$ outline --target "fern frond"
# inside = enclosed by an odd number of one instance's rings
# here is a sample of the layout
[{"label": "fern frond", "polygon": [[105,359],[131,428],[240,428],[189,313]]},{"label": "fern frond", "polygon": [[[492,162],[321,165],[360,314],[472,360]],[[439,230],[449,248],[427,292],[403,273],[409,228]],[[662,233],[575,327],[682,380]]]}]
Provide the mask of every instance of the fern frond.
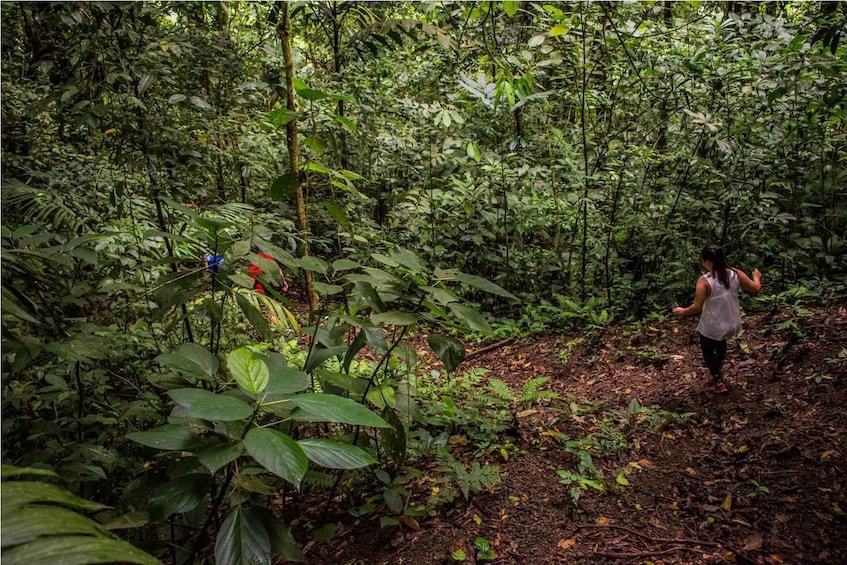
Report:
[{"label": "fern frond", "polygon": [[549,377],[535,377],[526,382],[521,389],[520,400],[522,403],[531,402],[540,399],[555,399],[560,397],[555,392],[547,390],[539,390],[542,385],[549,380]]},{"label": "fern frond", "polygon": [[488,383],[490,391],[498,398],[505,400],[510,400],[512,397],[512,391],[506,383],[500,379],[492,378]]},{"label": "fern frond", "polygon": [[494,465],[488,465],[480,466],[479,462],[474,462],[470,469],[466,472],[463,468],[461,473],[457,472],[455,479],[465,499],[469,499],[470,495],[493,487],[499,484],[502,480],[499,467]]},{"label": "fern frond", "polygon": [[4,211],[15,216],[19,215],[23,222],[36,222],[50,225],[58,229],[66,229],[78,233],[86,224],[83,219],[84,215],[68,206],[60,194],[55,191],[51,191],[34,188],[18,180],[9,180],[2,183],[2,202]]},{"label": "fern frond", "polygon": [[211,207],[211,210],[219,217],[225,220],[241,225],[245,225],[249,224],[250,217],[255,211],[255,207],[248,204],[237,202]]},{"label": "fern frond", "polygon": [[303,483],[324,488],[330,488],[334,485],[336,478],[334,475],[309,469],[303,478]]}]

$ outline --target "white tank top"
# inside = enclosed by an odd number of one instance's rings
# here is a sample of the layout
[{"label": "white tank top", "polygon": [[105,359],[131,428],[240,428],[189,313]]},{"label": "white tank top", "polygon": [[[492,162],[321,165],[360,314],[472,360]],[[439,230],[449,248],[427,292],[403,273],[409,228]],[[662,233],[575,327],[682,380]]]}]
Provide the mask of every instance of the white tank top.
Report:
[{"label": "white tank top", "polygon": [[734,270],[729,270],[729,288],[724,287],[722,283],[711,273],[704,275],[710,286],[711,290],[710,294],[705,300],[697,329],[700,334],[710,339],[722,341],[738,334],[742,325],[738,298],[739,280],[737,274]]}]

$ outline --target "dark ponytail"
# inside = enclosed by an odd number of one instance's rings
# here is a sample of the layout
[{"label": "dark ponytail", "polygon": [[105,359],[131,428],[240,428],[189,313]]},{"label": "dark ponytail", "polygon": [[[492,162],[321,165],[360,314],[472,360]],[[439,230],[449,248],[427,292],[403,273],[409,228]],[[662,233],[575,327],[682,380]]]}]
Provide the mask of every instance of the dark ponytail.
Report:
[{"label": "dark ponytail", "polygon": [[702,251],[701,256],[703,260],[708,260],[712,262],[712,275],[716,277],[725,288],[729,289],[729,277],[727,271],[726,263],[722,249],[716,245],[708,245]]}]

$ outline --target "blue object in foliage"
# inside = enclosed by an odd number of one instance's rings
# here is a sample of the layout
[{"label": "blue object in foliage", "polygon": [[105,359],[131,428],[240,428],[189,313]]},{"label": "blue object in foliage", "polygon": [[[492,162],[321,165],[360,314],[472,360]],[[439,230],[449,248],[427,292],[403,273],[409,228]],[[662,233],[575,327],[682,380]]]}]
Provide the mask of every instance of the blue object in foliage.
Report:
[{"label": "blue object in foliage", "polygon": [[222,255],[218,254],[213,251],[209,251],[211,252],[206,253],[203,258],[205,267],[207,271],[215,273],[219,272],[223,264],[224,259]]}]

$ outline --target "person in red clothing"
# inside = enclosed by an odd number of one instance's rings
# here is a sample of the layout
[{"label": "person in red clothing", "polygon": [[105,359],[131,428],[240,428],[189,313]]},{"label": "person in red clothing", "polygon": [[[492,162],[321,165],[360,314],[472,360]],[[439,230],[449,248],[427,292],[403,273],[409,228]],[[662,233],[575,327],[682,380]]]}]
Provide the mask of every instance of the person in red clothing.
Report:
[{"label": "person in red clothing", "polygon": [[[258,276],[264,273],[264,272],[259,266],[251,264],[248,269],[250,276],[254,281],[254,288],[258,294],[265,294],[265,288],[257,279]],[[274,261],[273,257],[267,253],[261,252],[256,244],[251,244],[250,251],[256,253],[261,257],[269,260]],[[282,269],[278,267],[279,276],[282,283],[281,291],[286,292],[289,287],[284,275]]]}]

